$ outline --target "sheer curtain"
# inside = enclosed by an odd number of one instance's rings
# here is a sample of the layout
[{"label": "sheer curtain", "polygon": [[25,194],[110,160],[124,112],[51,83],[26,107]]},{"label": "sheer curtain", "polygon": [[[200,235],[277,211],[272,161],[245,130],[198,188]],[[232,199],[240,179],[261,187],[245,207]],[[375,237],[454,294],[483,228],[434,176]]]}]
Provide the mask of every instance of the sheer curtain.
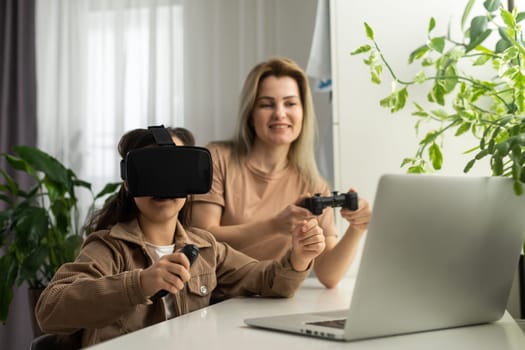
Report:
[{"label": "sheer curtain", "polygon": [[119,180],[116,146],[121,135],[128,130],[153,124],[159,124],[188,127],[195,135],[197,144],[203,145],[212,140],[231,137],[235,122],[240,89],[246,75],[253,65],[272,56],[287,56],[297,61],[302,67],[306,67],[314,25],[317,0],[40,0],[37,6],[38,119],[38,145],[68,165],[83,179],[92,183],[96,193],[107,182]]},{"label": "sheer curtain", "polygon": [[183,62],[182,9],[180,1],[170,0],[38,0],[37,5],[37,48],[39,96],[38,112],[39,122],[38,144],[42,148],[63,161],[75,171],[78,176],[92,183],[95,191],[99,191],[106,182],[119,180],[118,158],[116,147],[121,134],[131,129],[156,124],[183,125]]}]

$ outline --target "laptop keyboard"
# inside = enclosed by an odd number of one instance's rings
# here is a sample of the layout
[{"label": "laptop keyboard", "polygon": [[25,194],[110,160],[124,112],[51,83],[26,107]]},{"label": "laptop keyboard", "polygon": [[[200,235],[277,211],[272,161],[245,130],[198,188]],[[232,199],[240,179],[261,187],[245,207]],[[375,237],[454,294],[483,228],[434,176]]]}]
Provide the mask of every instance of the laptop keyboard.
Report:
[{"label": "laptop keyboard", "polygon": [[341,319],[331,320],[325,321],[311,322],[306,323],[306,324],[333,328],[343,329],[345,328],[346,318],[345,319]]}]

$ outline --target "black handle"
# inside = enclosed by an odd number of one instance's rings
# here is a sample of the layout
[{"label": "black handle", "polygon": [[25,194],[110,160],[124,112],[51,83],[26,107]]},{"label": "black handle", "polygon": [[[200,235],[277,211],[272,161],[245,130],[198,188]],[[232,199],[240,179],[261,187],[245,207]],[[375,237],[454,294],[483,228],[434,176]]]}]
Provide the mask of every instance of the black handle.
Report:
[{"label": "black handle", "polygon": [[[189,244],[184,246],[181,250],[182,253],[185,254],[189,261],[191,266],[196,259],[199,254],[199,248],[193,244]],[[169,291],[163,290],[161,290],[158,292],[149,299],[154,300],[161,298],[167,295]]]}]

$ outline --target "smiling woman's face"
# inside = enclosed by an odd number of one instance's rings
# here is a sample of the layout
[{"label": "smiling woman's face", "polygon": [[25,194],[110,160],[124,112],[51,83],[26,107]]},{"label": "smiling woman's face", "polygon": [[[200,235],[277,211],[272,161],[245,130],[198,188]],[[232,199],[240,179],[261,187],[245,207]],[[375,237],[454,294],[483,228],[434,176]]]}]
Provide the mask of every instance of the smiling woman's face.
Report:
[{"label": "smiling woman's face", "polygon": [[298,138],[302,130],[303,112],[302,102],[300,96],[297,82],[292,78],[288,76],[279,77],[271,76],[267,76],[260,84],[254,108],[252,114],[253,123],[258,141],[271,146],[290,144]]}]

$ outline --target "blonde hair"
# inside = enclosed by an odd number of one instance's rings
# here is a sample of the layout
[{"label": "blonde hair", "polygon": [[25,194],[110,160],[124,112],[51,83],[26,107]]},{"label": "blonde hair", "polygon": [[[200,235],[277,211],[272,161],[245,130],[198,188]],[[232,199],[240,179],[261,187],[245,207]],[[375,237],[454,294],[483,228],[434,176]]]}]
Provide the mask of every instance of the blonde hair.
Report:
[{"label": "blonde hair", "polygon": [[315,145],[316,121],[308,79],[303,70],[293,61],[287,58],[273,58],[267,61],[257,64],[249,73],[242,88],[237,122],[233,139],[228,143],[232,150],[232,158],[238,161],[243,157],[249,154],[252,149],[256,135],[253,123],[251,119],[259,87],[262,81],[269,76],[281,77],[286,76],[293,78],[297,83],[303,110],[303,119],[301,132],[297,139],[292,143],[288,155],[288,160],[304,177],[311,188],[315,187],[318,183],[320,176],[314,154]]}]

